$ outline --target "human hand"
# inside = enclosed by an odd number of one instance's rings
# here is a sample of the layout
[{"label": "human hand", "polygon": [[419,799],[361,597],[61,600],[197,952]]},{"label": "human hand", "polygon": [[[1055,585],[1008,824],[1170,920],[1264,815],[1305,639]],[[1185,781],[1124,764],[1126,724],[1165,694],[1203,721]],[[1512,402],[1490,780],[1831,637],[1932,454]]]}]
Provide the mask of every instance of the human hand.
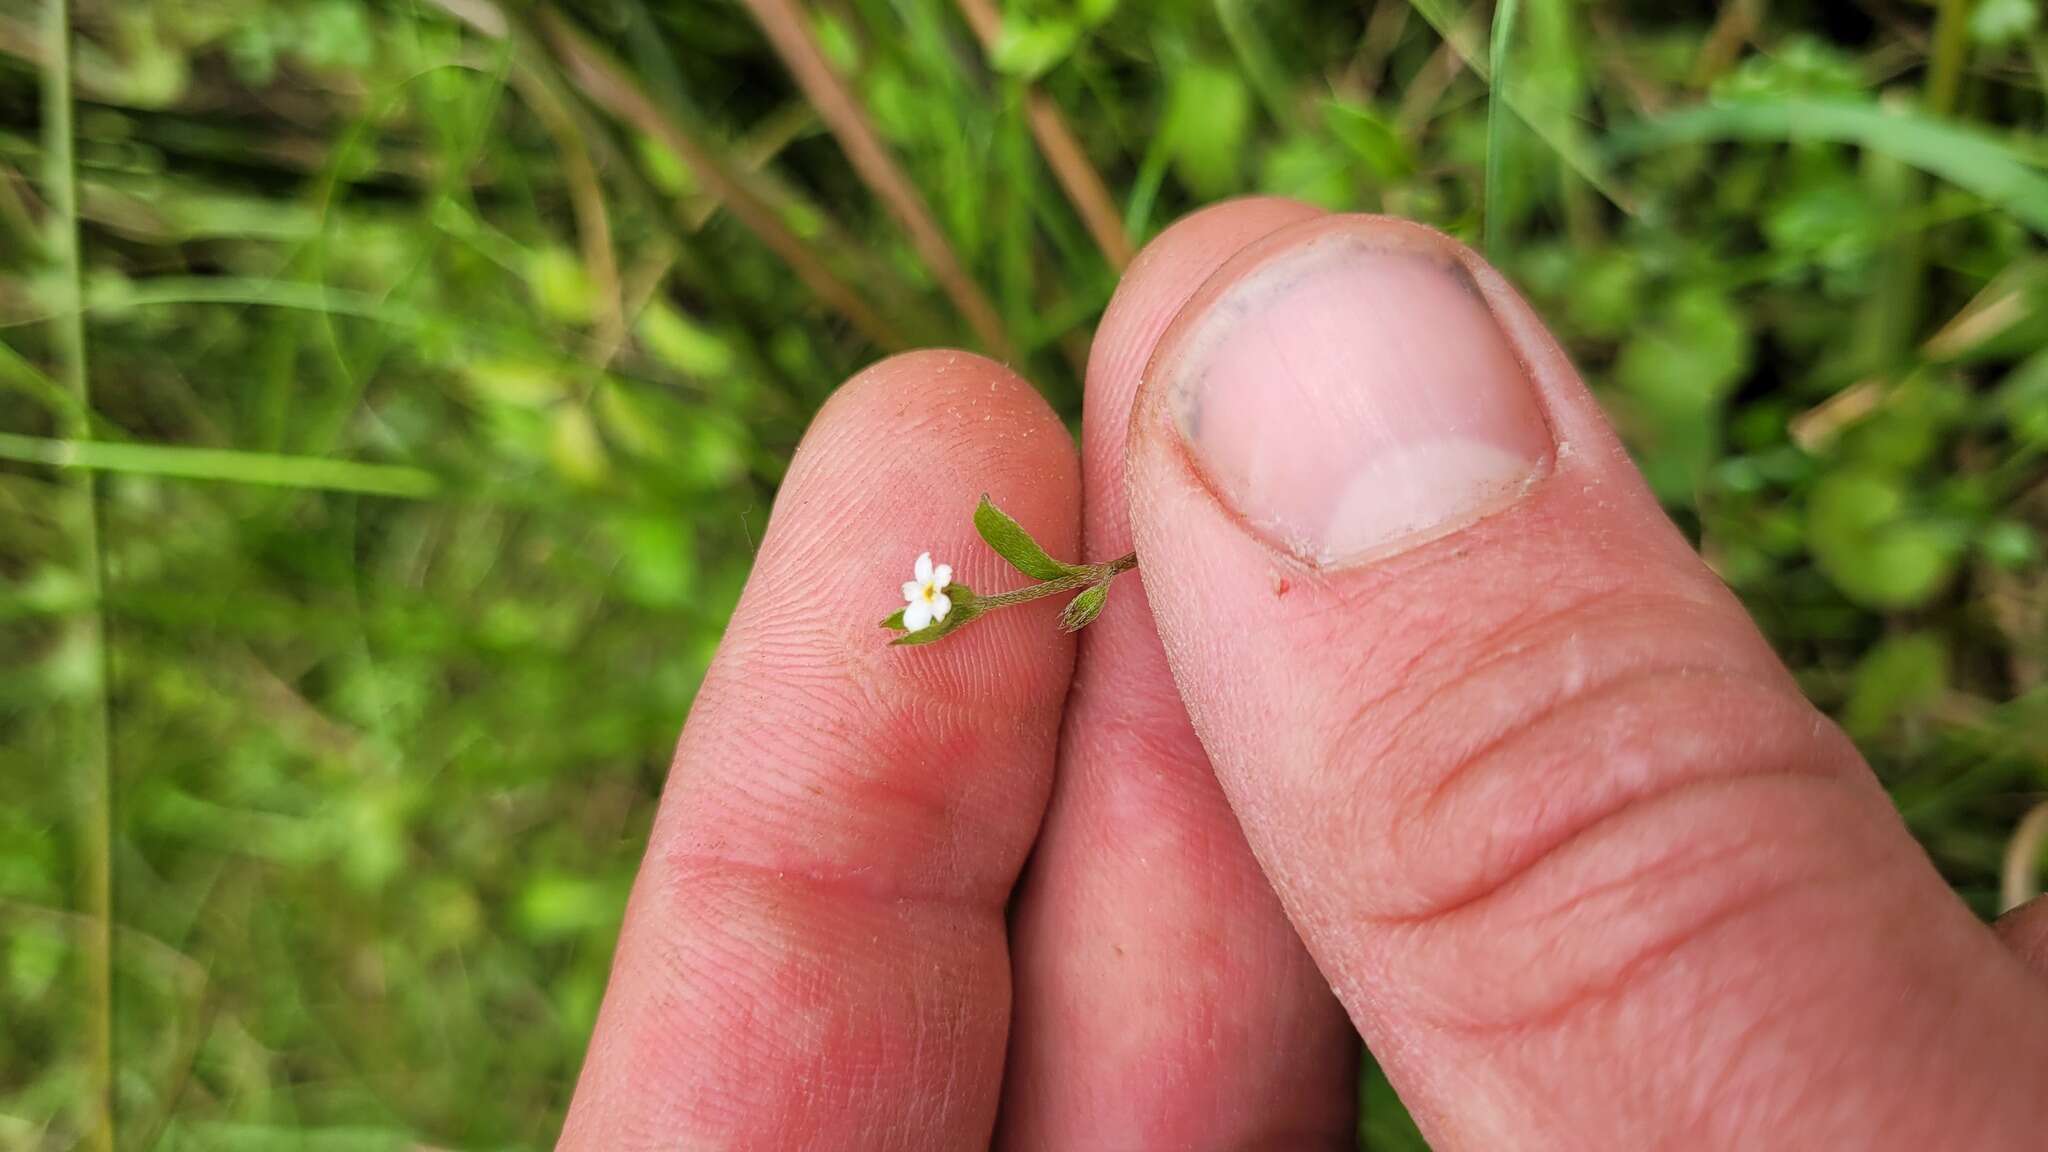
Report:
[{"label": "human hand", "polygon": [[[1849,742],[1807,703],[1740,607],[1663,517],[1564,356],[1525,304],[1478,258],[1423,228],[1266,200],[1227,203],[1180,222],[1131,266],[1091,352],[1081,453],[1034,391],[1000,366],[959,353],[889,359],[847,384],[821,412],[792,463],[750,583],[682,736],[561,1146],[568,1149],[719,1148],[1280,1148],[1349,1146],[1356,1027],[1438,1148],[2035,1148],[2048,1128],[2048,914],[2030,905],[1993,934],[1953,898]],[[873,625],[915,555],[927,549],[984,592],[1017,582],[973,536],[968,513],[985,491],[1059,556],[1101,560],[1137,548],[1143,585],[1124,578],[1076,649],[1050,600],[997,613],[929,648],[891,649]]]}]

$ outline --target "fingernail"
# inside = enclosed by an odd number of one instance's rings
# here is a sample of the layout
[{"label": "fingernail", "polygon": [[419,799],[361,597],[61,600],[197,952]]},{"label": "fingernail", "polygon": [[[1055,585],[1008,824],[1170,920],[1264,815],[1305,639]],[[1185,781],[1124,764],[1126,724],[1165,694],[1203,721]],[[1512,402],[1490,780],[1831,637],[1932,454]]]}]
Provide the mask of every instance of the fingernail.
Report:
[{"label": "fingernail", "polygon": [[1445,534],[1510,505],[1550,467],[1553,439],[1525,370],[1469,273],[1449,256],[1341,229],[1317,231],[1262,258],[1189,318],[1164,364],[1171,413],[1212,489],[1265,539],[1312,563],[1332,566],[1380,557]]}]

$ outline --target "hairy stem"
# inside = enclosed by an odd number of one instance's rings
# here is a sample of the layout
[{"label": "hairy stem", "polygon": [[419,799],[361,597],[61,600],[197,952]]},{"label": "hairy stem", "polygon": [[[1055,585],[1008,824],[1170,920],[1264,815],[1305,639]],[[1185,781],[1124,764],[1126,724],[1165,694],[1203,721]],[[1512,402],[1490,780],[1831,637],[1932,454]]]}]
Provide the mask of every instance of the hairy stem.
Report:
[{"label": "hairy stem", "polygon": [[1122,573],[1137,568],[1137,555],[1133,552],[1110,562],[1089,566],[1073,574],[1042,582],[1001,594],[977,598],[975,602],[978,610],[982,612],[1028,602],[1070,591],[1076,591],[1109,580]]}]

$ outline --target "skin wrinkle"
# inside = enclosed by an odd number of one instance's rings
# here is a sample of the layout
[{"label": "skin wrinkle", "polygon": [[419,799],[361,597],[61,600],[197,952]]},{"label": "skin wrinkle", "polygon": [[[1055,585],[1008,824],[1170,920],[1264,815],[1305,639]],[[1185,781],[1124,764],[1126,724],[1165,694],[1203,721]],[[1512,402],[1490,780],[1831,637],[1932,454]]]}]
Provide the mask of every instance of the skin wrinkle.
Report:
[{"label": "skin wrinkle", "polygon": [[[1372,657],[1361,657],[1346,683],[1375,683],[1385,686],[1355,706],[1347,707],[1329,742],[1333,749],[1367,745],[1365,737],[1384,732],[1376,746],[1399,749],[1413,742],[1412,734],[1446,712],[1444,701],[1465,693],[1494,698],[1493,683],[1523,684],[1527,678],[1516,674],[1524,664],[1543,665],[1551,656],[1550,647],[1591,636],[1597,641],[1610,638],[1636,608],[1672,603],[1655,595],[1591,593],[1559,604],[1513,613],[1498,629],[1486,628],[1475,639],[1454,644],[1416,644],[1406,654],[1381,656],[1399,661],[1391,671],[1375,670]],[[1494,736],[1459,725],[1448,727],[1451,740],[1478,746]],[[1518,694],[1513,698],[1516,713],[1540,711],[1547,703],[1542,696]],[[1387,629],[1388,635],[1440,635],[1438,629],[1397,623]],[[1462,760],[1472,753],[1454,746],[1425,760]],[[1413,701],[1391,718],[1383,713],[1403,697]],[[1425,786],[1438,791],[1449,782],[1440,775]],[[1762,656],[1747,661],[1759,670],[1769,670]],[[1361,757],[1334,756],[1334,763],[1352,763]],[[1640,637],[1622,635],[1617,642],[1640,643]],[[1516,722],[1512,713],[1501,718],[1500,726]],[[1539,689],[1554,686],[1546,679],[1535,681]],[[1597,607],[1599,627],[1589,626]]]},{"label": "skin wrinkle", "polygon": [[[1790,699],[1789,679],[1774,667],[1752,678],[1787,687],[1785,710],[1750,720],[1757,702],[1672,673],[1673,709],[1700,694],[1716,697],[1691,732],[1670,732],[1678,756],[1715,771],[1706,727],[1720,717],[1730,745],[1780,736],[1837,773],[1705,777],[1651,803],[1630,802],[1537,864],[1526,885],[1431,931],[1427,954],[1384,944],[1390,933],[1356,921],[1354,893],[1332,888],[1362,839],[1360,825],[1306,829],[1297,820],[1331,790],[1315,748],[1332,700],[1375,687],[1362,654],[1389,668],[1415,645],[1442,660],[1471,656],[1470,621],[1550,593],[1558,565],[1526,562],[1544,547],[1625,587],[1677,577],[1684,588],[1712,588],[1619,450],[1580,383],[1527,309],[1486,272],[1475,274],[1522,353],[1567,451],[1549,481],[1524,494],[1518,508],[1459,532],[1460,565],[1411,586],[1411,597],[1439,597],[1446,610],[1432,614],[1386,593],[1430,570],[1394,556],[1372,574],[1300,582],[1307,603],[1256,599],[1272,573],[1298,574],[1253,545],[1179,453],[1155,381],[1131,432],[1132,514],[1170,664],[1264,866],[1421,1116],[1428,1135],[1452,1147],[1648,1147],[1674,1142],[1656,1114],[1608,1108],[1617,1094],[1639,1103],[1655,1078],[1730,1053],[1722,1044],[1762,1011],[1782,1011],[1799,1047],[1770,1059],[1794,1083],[1751,1100],[1755,1117],[1678,1118],[1709,1147],[1743,1135],[1802,1146],[1912,1146],[1885,1123],[1901,1088],[1951,1067],[2009,1092],[1957,1131],[1996,1138],[1974,1146],[2020,1147],[2041,1112],[2009,1093],[2045,1054],[2043,1001],[1987,960],[1989,940],[1953,902],[1850,754],[1820,749],[1841,739]],[[1607,997],[1583,1001],[1542,1036],[1458,1040],[1387,994],[1434,981],[1453,1009],[1495,1019],[1527,1017],[1608,971],[1607,957],[1638,957]],[[1418,719],[1396,757],[1466,750],[1508,711],[1479,689]],[[1580,733],[1590,761],[1620,751],[1631,775],[1657,781],[1675,769],[1648,734],[1650,689],[1633,689],[1646,712],[1637,734]],[[1531,786],[1556,819],[1575,802],[1563,773],[1573,728],[1561,719],[1547,738],[1524,732],[1507,746],[1542,751]],[[1596,674],[1604,657],[1560,646],[1520,664],[1532,695],[1556,694],[1543,671]],[[1841,1106],[1859,1091],[1889,1095],[1869,1112],[1816,1113],[1821,1128],[1803,1128],[1783,1102],[1808,1087]],[[1704,837],[1754,836],[1756,848],[1657,871],[1661,837],[1696,852]],[[1495,794],[1469,781],[1471,806],[1438,817],[1510,842],[1518,831],[1504,818],[1483,823]],[[1731,1002],[1688,997],[1714,969],[1752,976],[1763,995],[1730,986]],[[1729,613],[1719,662],[1751,644],[1752,625]],[[1346,600],[1327,625],[1295,632],[1292,619]],[[1712,609],[1666,640],[1677,648],[1714,623]],[[1515,752],[1495,750],[1501,770],[1473,767],[1471,781],[1502,775]],[[1762,883],[1834,876],[1778,895]],[[1494,673],[1498,693],[1515,690],[1511,661]],[[1606,1072],[1615,1088],[1589,1091],[1581,1078]],[[1788,1007],[1779,994],[1802,984],[1813,994]],[[1618,1022],[1605,1035],[1586,1027],[1593,1018]],[[1522,914],[1555,933],[1534,939]]]},{"label": "skin wrinkle", "polygon": [[[975,1016],[950,999],[935,1001],[936,1010],[890,1013],[888,1004],[843,1000],[841,987],[890,988],[843,966],[847,959],[861,959],[864,969],[920,960],[918,956],[871,957],[860,954],[868,932],[833,904],[833,893],[794,893],[781,877],[720,875],[718,885],[699,884],[676,894],[685,902],[705,901],[699,916],[682,910],[667,919],[696,928],[678,934],[669,949],[670,971],[662,986],[702,988],[714,994],[684,999],[666,996],[659,1007],[672,1019],[645,1034],[681,1045],[672,1055],[701,1059],[689,1046],[705,1038],[737,1042],[722,1053],[714,1083],[728,1081],[756,1062],[788,1067],[778,1100],[789,1104],[790,1088],[802,1088],[813,1104],[836,1110],[899,1094],[877,1089],[885,1069],[924,1067],[923,1061],[892,1062],[884,1057],[858,1020],[878,1016],[919,1021],[942,1029],[960,1027]],[[905,907],[886,909],[896,919],[936,915],[939,925],[956,925],[960,919],[951,909]],[[984,924],[983,940],[1001,950],[1000,918],[985,909],[970,919]],[[919,1002],[919,982],[896,985],[914,1009]],[[736,1115],[739,1130],[750,1130],[759,1120],[741,1108]],[[813,911],[784,910],[765,920],[762,913],[785,908],[793,900]],[[956,988],[956,982],[941,979],[930,982],[934,989]],[[924,1031],[912,1036],[913,1051],[923,1051]],[[800,1056],[792,1067],[778,1053]],[[897,932],[904,939],[919,939],[919,932]],[[941,935],[958,939],[956,930],[949,927]],[[790,1010],[816,1004],[818,1011]]]},{"label": "skin wrinkle", "polygon": [[[1795,989],[1778,978],[1783,960],[1746,949],[1743,967],[1702,965],[1683,952],[1634,975],[1622,988],[1630,994],[1589,1003],[1571,1024],[1578,1034],[1654,1034],[1654,1030],[1626,1022],[1626,1014],[1700,1003],[1734,1003],[1748,1006],[1734,1035],[1723,1028],[1708,1036],[1688,1036],[1685,1061],[1670,1071],[1686,1089],[1691,1127],[1742,1148],[1779,1131],[1787,1116],[1810,1122],[1846,1106],[1840,1076],[1849,1075],[1847,1100],[1856,1098],[1856,1084],[1868,1076],[1868,1069],[1855,1070],[1847,1050],[1800,1043],[1813,1021],[1844,1009],[1822,1001],[1839,998],[1840,982],[1829,977]],[[1757,1051],[1795,1050],[1808,1048],[1808,1077],[1787,1082],[1771,1060],[1756,1061]],[[1671,1118],[1673,1103],[1670,1093],[1639,1093],[1632,1105],[1642,1120],[1661,1123]],[[1842,915],[1843,901],[1811,901],[1798,919],[1816,931],[1826,932],[1828,914]],[[1773,1023],[1783,1040],[1763,1048],[1742,1040]],[[1782,950],[1789,939],[1781,928],[1755,933],[1766,950],[1774,945]],[[1745,1104],[1759,1118],[1751,1123],[1729,1122],[1730,1104]],[[1972,1115],[1971,1103],[1931,1085],[1927,1091],[1954,1099],[1956,1115]],[[1846,890],[1855,884],[1847,866],[1833,870],[1835,878]],[[1860,1128],[1869,1105],[1860,1103],[1849,1114]],[[1818,1139],[1809,1146],[1845,1146],[1838,1140]],[[1702,1137],[1691,1142],[1679,1140],[1669,1146],[1692,1147],[1706,1140]],[[1901,1147],[1935,1146],[1908,1138]],[[1859,908],[1846,913],[1850,919],[1871,914]],[[1989,1147],[1997,1145],[1964,1141],[1958,1147]],[[1699,1062],[1719,1054],[1709,1071]],[[1691,953],[1712,952],[1712,948],[1694,947]],[[1488,1038],[1485,1046],[1498,1045],[1500,1038]]]},{"label": "skin wrinkle", "polygon": [[[1650,766],[1641,782],[1608,790],[1596,778],[1552,783],[1558,774],[1545,770],[1562,761],[1567,772],[1581,772],[1571,752],[1530,751],[1528,744],[1556,738],[1566,743],[1602,715],[1615,716],[1628,693],[1643,694],[1652,711],[1665,704],[1673,681],[1697,682],[1698,671],[1680,664],[1634,669],[1587,686],[1586,691],[1554,703],[1455,764],[1436,787],[1389,818],[1389,857],[1440,879],[1452,873],[1459,883],[1397,912],[1370,915],[1372,923],[1391,924],[1427,920],[1488,896],[1587,828],[1633,804],[1649,802],[1681,786],[1698,781],[1787,772],[1832,778],[1844,770],[1833,749],[1799,740],[1789,724],[1772,729],[1789,733],[1769,759],[1754,762],[1702,750],[1662,760],[1658,753],[1672,744],[1669,730],[1641,739],[1637,762]],[[1470,841],[1436,844],[1438,853],[1461,853],[1465,858],[1441,869],[1415,868],[1416,854],[1425,847],[1412,838],[1446,828],[1501,828],[1503,821],[1484,819],[1489,812],[1505,818],[1533,793],[1540,804],[1527,819],[1516,819],[1506,848],[1491,840],[1486,851],[1470,851]],[[1481,774],[1506,775],[1519,780],[1546,780],[1544,786],[1514,787],[1484,798],[1477,809],[1445,811],[1447,787]],[[1622,757],[1608,747],[1584,771],[1605,772]],[[1788,710],[1797,706],[1770,695],[1764,699]],[[1550,817],[1552,803],[1562,803],[1566,816]],[[1682,725],[1692,719],[1682,707],[1675,720]]]},{"label": "skin wrinkle", "polygon": [[[709,784],[710,789],[734,789],[743,802],[699,806],[703,816],[664,832],[662,844],[680,835],[694,844],[702,835],[693,829],[708,822],[722,831],[724,853],[739,856],[733,834],[745,830],[756,848],[739,861],[817,874],[858,872],[867,856],[861,845],[893,838],[920,846],[899,855],[921,860],[948,844],[995,835],[1021,805],[1042,804],[1042,784],[1022,796],[1013,787],[980,810],[963,804],[963,789],[975,779],[1016,780],[1020,774],[999,770],[1007,763],[1051,755],[1046,718],[970,712],[919,699],[874,701],[825,696],[809,698],[810,708],[793,710],[787,723],[763,723],[758,709],[750,710],[754,739],[734,748],[715,738],[704,747],[690,745],[686,754],[710,762],[745,758],[784,765],[780,770]],[[879,876],[872,881],[896,899],[982,899],[1000,903],[1009,885],[1001,869],[993,876],[932,868],[928,874]],[[828,799],[837,805],[845,852],[823,853],[814,827],[816,802]],[[907,747],[934,748],[952,772],[907,771],[898,750]],[[708,731],[737,732],[735,726],[721,725]],[[859,715],[858,723],[830,718]],[[1020,839],[1014,832],[994,842]]]},{"label": "skin wrinkle", "polygon": [[[1857,880],[1860,873],[1835,860],[1807,875],[1788,875],[1775,866],[1779,845],[1746,829],[1720,832],[1730,843],[1704,847],[1689,855],[1679,847],[1621,867],[1613,877],[1585,886],[1567,885],[1567,891],[1533,909],[1518,909],[1568,867],[1567,858],[1597,856],[1600,836],[1625,825],[1655,825],[1661,810],[1701,805],[1730,789],[1839,784],[1804,772],[1781,772],[1726,779],[1698,779],[1609,815],[1545,855],[1510,882],[1442,914],[1423,920],[1374,925],[1386,933],[1380,946],[1411,953],[1401,968],[1412,973],[1458,973],[1457,948],[1434,964],[1420,961],[1432,951],[1431,937],[1472,940],[1505,933],[1525,940],[1531,932],[1569,938],[1576,932],[1558,923],[1591,903],[1639,888],[1645,898],[1630,903],[1650,919],[1671,921],[1657,930],[1627,935],[1628,947],[1616,950],[1611,939],[1598,954],[1575,953],[1574,962],[1593,971],[1550,973],[1554,990],[1512,1007],[1481,1014],[1463,992],[1421,993],[1426,985],[1411,985],[1401,992],[1402,1007],[1420,1026],[1469,1040],[1497,1040],[1554,1028],[1593,1004],[1632,992],[1645,972],[1728,925],[1773,914],[1781,901]],[[1676,915],[1660,909],[1682,894],[1703,905]],[[1697,881],[1682,889],[1676,882]]]}]

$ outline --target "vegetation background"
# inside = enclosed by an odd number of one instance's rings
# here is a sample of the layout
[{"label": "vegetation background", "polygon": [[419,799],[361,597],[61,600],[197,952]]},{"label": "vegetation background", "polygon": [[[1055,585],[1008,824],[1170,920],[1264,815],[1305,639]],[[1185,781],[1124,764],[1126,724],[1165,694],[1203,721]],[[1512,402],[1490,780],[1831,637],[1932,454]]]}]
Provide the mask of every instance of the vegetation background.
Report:
[{"label": "vegetation background", "polygon": [[[1132,246],[1197,204],[1254,189],[1423,219],[1483,245],[1558,326],[1676,518],[1756,613],[1811,694],[1855,734],[1941,870],[1980,914],[1997,912],[2004,854],[2017,891],[2041,853],[2013,832],[2048,780],[2048,99],[2048,48],[2039,0],[1376,0],[553,0],[0,0],[0,1149],[546,1148],[566,1105],[671,744],[741,585],[791,447],[835,383],[889,349],[952,342],[1010,359],[1072,419],[1090,331]],[[1363,1147],[1420,1147],[1382,1079],[1363,1081]]]}]

